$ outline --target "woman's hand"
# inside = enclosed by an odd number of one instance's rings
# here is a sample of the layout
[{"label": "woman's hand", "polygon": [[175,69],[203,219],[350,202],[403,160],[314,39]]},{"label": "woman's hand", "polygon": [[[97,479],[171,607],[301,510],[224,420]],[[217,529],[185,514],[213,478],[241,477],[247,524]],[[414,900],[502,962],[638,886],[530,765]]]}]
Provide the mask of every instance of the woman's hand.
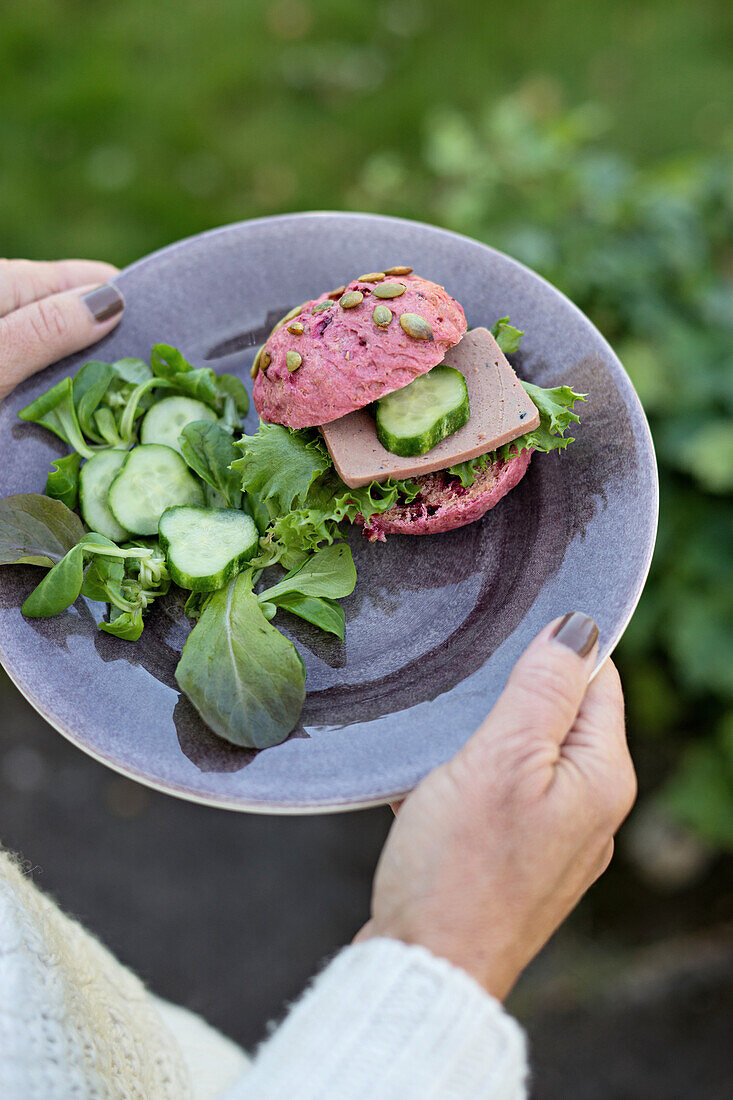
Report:
[{"label": "woman's hand", "polygon": [[0,400],[7,396],[19,382],[47,366],[99,340],[119,322],[125,304],[120,292],[108,282],[118,271],[112,265],[102,262],[75,260],[52,262],[35,262],[23,260],[0,260]]},{"label": "woman's hand", "polygon": [[611,860],[614,835],[635,800],[636,780],[625,737],[622,693],[616,668],[607,660],[590,686],[588,681],[597,653],[595,622],[577,612],[548,626],[532,643],[516,665],[498,702],[474,735],[452,760],[433,771],[409,796],[400,809],[377,868],[372,901],[372,917],[356,939],[384,936],[422,945],[467,971],[492,994],[503,1000],[521,972]]}]

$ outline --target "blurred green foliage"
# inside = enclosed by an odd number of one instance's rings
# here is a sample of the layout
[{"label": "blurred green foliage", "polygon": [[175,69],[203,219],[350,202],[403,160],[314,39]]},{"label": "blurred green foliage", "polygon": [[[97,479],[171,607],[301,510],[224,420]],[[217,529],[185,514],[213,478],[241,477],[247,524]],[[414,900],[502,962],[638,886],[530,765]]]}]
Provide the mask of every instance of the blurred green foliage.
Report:
[{"label": "blurred green foliage", "polygon": [[[361,208],[436,221],[498,246],[542,272],[591,315],[625,362],[648,410],[660,460],[662,515],[658,548],[648,588],[619,653],[629,699],[631,732],[647,789],[663,782],[660,799],[710,842],[733,847],[733,592],[731,588],[733,456],[733,153],[724,133],[733,100],[733,7],[728,0],[564,0],[559,4],[519,0],[508,6],[487,0],[376,0],[365,6],[330,0],[224,0],[102,4],[90,0],[4,0],[0,36],[0,246],[3,255],[100,257],[122,264],[175,239],[228,221],[295,208]],[[593,105],[563,110],[559,86],[570,101]]]},{"label": "blurred green foliage", "polygon": [[538,270],[583,308],[611,341],[631,375],[650,418],[660,466],[661,516],[658,546],[647,589],[618,653],[628,694],[632,738],[658,739],[660,766],[648,768],[648,781],[665,780],[658,798],[709,842],[733,847],[733,345],[733,150],[671,160],[640,168],[601,141],[604,113],[592,105],[569,111],[548,109],[548,98],[536,87],[503,99],[475,117],[444,109],[427,118],[420,172],[394,152],[379,152],[365,164],[357,197],[371,206],[399,213],[394,197],[409,194],[411,211],[417,187],[423,216],[493,244]]},{"label": "blurred green foliage", "polygon": [[612,109],[611,142],[645,159],[684,147],[713,147],[733,99],[733,5],[725,0],[567,0],[552,4],[539,0],[373,0],[367,5],[334,0],[128,0],[116,4],[87,0],[4,0],[0,14],[0,240],[3,254],[36,257],[81,254],[124,264],[159,246],[217,224],[284,210],[346,206],[352,199],[344,192],[374,148],[394,149],[411,157],[419,152],[423,115],[445,103],[469,113],[535,74],[561,83],[572,103],[591,97]]}]

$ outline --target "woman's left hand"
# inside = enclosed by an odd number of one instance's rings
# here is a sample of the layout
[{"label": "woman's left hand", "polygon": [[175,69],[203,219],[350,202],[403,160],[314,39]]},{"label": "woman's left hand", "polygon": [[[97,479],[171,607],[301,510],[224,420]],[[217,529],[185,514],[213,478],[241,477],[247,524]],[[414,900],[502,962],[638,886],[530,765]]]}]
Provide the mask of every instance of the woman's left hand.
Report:
[{"label": "woman's left hand", "polygon": [[119,322],[125,305],[122,294],[108,281],[117,274],[117,269],[108,263],[82,260],[65,260],[54,262],[36,262],[24,260],[0,260],[0,400],[6,397],[20,381],[55,362],[99,340]]}]

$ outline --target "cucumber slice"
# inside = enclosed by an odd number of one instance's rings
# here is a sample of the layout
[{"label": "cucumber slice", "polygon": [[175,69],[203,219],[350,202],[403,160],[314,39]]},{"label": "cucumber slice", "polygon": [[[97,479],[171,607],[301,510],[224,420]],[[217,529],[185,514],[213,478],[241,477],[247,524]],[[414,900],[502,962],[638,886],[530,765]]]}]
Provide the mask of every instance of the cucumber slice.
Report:
[{"label": "cucumber slice", "polygon": [[160,545],[166,553],[169,572],[174,582],[183,588],[193,591],[213,591],[225,585],[239,573],[247,561],[253,557],[258,548],[259,532],[251,516],[239,510],[180,506],[167,509],[160,519],[159,530]]},{"label": "cucumber slice", "polygon": [[183,504],[204,505],[204,495],[201,483],[190,471],[183,459],[175,450],[163,445],[140,445],[128,453],[124,463],[109,489],[108,502],[114,518],[124,527],[137,534],[152,535],[157,534],[160,517],[167,508]]},{"label": "cucumber slice", "polygon": [[131,533],[117,521],[110,509],[108,502],[108,493],[112,482],[119,472],[127,457],[127,451],[109,449],[101,451],[88,460],[81,469],[79,487],[79,501],[81,514],[88,528],[98,532],[117,543],[126,541]]},{"label": "cucumber slice", "polygon": [[460,371],[441,364],[415,379],[406,386],[378,400],[376,417],[377,437],[384,448],[395,454],[408,457],[425,454],[443,439],[465,425],[470,415],[469,398],[465,378]]},{"label": "cucumber slice", "polygon": [[209,406],[198,400],[183,396],[172,396],[159,401],[150,408],[143,418],[140,430],[140,442],[147,445],[158,444],[167,446],[182,454],[178,439],[184,427],[191,422],[202,420],[217,421],[217,415]]}]

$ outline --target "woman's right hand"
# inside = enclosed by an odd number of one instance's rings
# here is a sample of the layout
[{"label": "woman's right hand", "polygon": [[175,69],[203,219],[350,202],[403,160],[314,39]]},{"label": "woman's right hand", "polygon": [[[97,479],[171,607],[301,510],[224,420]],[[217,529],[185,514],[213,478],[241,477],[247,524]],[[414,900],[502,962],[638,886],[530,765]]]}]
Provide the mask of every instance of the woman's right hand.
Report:
[{"label": "woman's right hand", "polygon": [[636,791],[635,776],[625,737],[622,693],[616,668],[607,660],[591,683],[587,683],[597,655],[597,630],[592,620],[577,613],[546,627],[518,661],[500,698],[484,722],[455,757],[429,775],[403,802],[375,873],[371,919],[356,938],[389,937],[424,946],[468,972],[493,995],[503,1000],[527,964],[611,861],[614,834],[632,806]]}]

